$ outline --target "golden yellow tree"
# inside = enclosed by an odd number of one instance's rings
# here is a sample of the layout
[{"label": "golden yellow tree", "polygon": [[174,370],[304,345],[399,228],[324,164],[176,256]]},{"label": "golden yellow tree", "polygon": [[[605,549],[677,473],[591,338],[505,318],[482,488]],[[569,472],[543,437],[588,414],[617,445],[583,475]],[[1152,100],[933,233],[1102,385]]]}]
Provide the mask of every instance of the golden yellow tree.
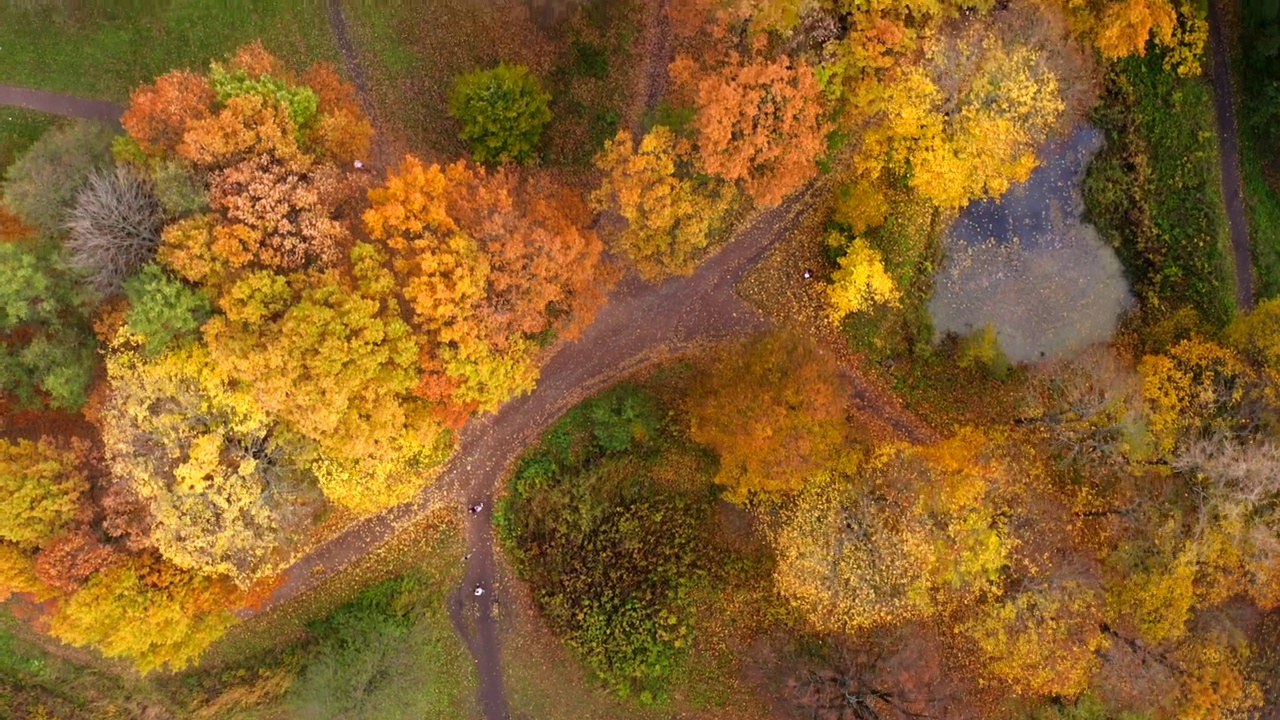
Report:
[{"label": "golden yellow tree", "polygon": [[845,246],[845,254],[838,260],[838,269],[833,273],[830,284],[827,288],[828,314],[833,321],[838,322],[848,314],[862,312],[880,304],[896,305],[901,295],[893,279],[885,269],[882,256],[863,237],[856,237]]},{"label": "golden yellow tree", "polygon": [[45,437],[36,442],[20,439],[13,441],[0,439],[0,490],[5,500],[0,506],[0,539],[27,548],[33,548],[56,535],[70,523],[75,514],[82,495],[89,490],[88,481],[79,467],[79,455],[74,448],[60,448],[52,439]]},{"label": "golden yellow tree", "polygon": [[601,186],[592,197],[596,208],[617,211],[628,223],[616,240],[614,249],[632,261],[642,276],[653,281],[669,275],[691,273],[711,243],[732,198],[713,183],[701,183],[682,177],[677,168],[681,163],[674,134],[665,126],[657,126],[644,136],[637,147],[629,132],[622,131],[596,156],[595,163],[604,173]]}]

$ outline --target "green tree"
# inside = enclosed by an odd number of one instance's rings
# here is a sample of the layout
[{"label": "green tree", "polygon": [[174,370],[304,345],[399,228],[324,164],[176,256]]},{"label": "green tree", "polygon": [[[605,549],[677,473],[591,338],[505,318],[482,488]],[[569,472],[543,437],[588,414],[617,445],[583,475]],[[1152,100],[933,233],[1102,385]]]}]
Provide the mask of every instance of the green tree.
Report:
[{"label": "green tree", "polygon": [[458,78],[451,98],[450,112],[462,125],[461,138],[468,143],[475,161],[483,163],[526,162],[532,158],[544,127],[552,119],[549,108],[550,94],[544,91],[526,66],[501,64],[496,67],[466,74]]},{"label": "green tree", "polygon": [[40,406],[42,393],[49,405],[61,409],[77,409],[83,404],[95,361],[96,342],[89,330],[87,302],[66,266],[56,245],[52,243],[33,244],[3,243],[0,247],[0,389],[16,397],[22,405]]},{"label": "green tree", "polygon": [[4,204],[27,224],[51,234],[62,234],[67,214],[79,193],[95,170],[108,166],[111,162],[111,139],[114,133],[110,126],[90,121],[75,121],[49,130],[20,158],[7,171],[4,184]]},{"label": "green tree", "polygon": [[195,289],[170,275],[154,263],[148,265],[137,275],[125,283],[125,291],[131,306],[125,320],[128,331],[143,338],[144,352],[150,356],[157,356],[175,341],[183,342],[194,339],[201,324],[210,317],[212,310],[210,300],[204,292]]}]

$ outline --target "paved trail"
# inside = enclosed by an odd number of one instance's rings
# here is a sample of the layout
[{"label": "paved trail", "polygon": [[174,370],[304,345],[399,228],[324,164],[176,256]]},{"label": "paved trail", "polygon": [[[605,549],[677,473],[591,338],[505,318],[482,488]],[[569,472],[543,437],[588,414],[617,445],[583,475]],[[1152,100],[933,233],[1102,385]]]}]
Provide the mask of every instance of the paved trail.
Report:
[{"label": "paved trail", "polygon": [[86,98],[16,86],[0,85],[0,106],[19,107],[58,115],[98,120],[109,122],[118,122],[125,109],[122,105],[108,101]]},{"label": "paved trail", "polygon": [[1212,56],[1211,75],[1220,150],[1221,183],[1234,259],[1237,306],[1243,310],[1252,308],[1254,304],[1252,266],[1248,228],[1242,186],[1238,127],[1236,122],[1230,76],[1230,69],[1219,0],[1210,0],[1208,4],[1209,31]]}]

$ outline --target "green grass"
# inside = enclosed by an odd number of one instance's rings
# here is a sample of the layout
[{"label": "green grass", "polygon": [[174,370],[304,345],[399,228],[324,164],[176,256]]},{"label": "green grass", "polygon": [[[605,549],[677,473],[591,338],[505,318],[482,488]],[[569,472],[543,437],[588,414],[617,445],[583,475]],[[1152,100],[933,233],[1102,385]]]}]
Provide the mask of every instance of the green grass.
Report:
[{"label": "green grass", "polygon": [[1229,264],[1230,253],[1219,181],[1219,160],[1210,87],[1204,78],[1180,79],[1164,69],[1158,51],[1145,56],[1120,60],[1108,70],[1104,95],[1092,120],[1107,133],[1107,144],[1090,165],[1084,184],[1088,216],[1104,238],[1116,248],[1137,295],[1153,319],[1186,305],[1197,309],[1212,326],[1223,326],[1234,314],[1234,275]]},{"label": "green grass", "polygon": [[58,120],[46,114],[18,108],[2,107],[0,111],[0,175],[27,149],[48,129]]},{"label": "green grass", "polygon": [[5,55],[0,67],[0,83],[21,85],[119,101],[125,101],[133,87],[173,68],[205,69],[210,59],[223,57],[239,45],[261,38],[265,46],[292,66],[303,67],[318,59],[337,60],[337,49],[327,24],[323,4],[314,0],[186,0],[182,2],[135,2],[85,3],[80,10],[32,12],[17,9],[12,2],[0,7],[0,45]]},{"label": "green grass", "polygon": [[1261,300],[1280,296],[1280,191],[1269,183],[1264,174],[1262,159],[1256,148],[1256,141],[1242,132],[1241,142],[1242,168],[1245,199],[1249,215],[1248,219],[1253,261],[1257,282],[1255,290],[1257,298]]}]

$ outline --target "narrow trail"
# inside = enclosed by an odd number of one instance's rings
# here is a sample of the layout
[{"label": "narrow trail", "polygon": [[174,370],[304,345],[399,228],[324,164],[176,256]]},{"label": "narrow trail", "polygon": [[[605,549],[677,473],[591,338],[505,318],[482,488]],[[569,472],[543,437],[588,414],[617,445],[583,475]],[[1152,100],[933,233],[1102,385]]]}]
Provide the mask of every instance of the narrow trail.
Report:
[{"label": "narrow trail", "polygon": [[1244,311],[1254,306],[1252,263],[1243,191],[1238,128],[1235,116],[1228,55],[1219,0],[1209,0],[1208,6],[1209,37],[1212,55],[1210,78],[1213,86],[1215,112],[1220,152],[1220,166],[1221,184],[1234,260],[1237,306]]},{"label": "narrow trail", "polygon": [[123,105],[103,100],[82,97],[17,86],[0,85],[0,106],[17,107],[69,117],[97,120],[117,124],[125,109]]}]

